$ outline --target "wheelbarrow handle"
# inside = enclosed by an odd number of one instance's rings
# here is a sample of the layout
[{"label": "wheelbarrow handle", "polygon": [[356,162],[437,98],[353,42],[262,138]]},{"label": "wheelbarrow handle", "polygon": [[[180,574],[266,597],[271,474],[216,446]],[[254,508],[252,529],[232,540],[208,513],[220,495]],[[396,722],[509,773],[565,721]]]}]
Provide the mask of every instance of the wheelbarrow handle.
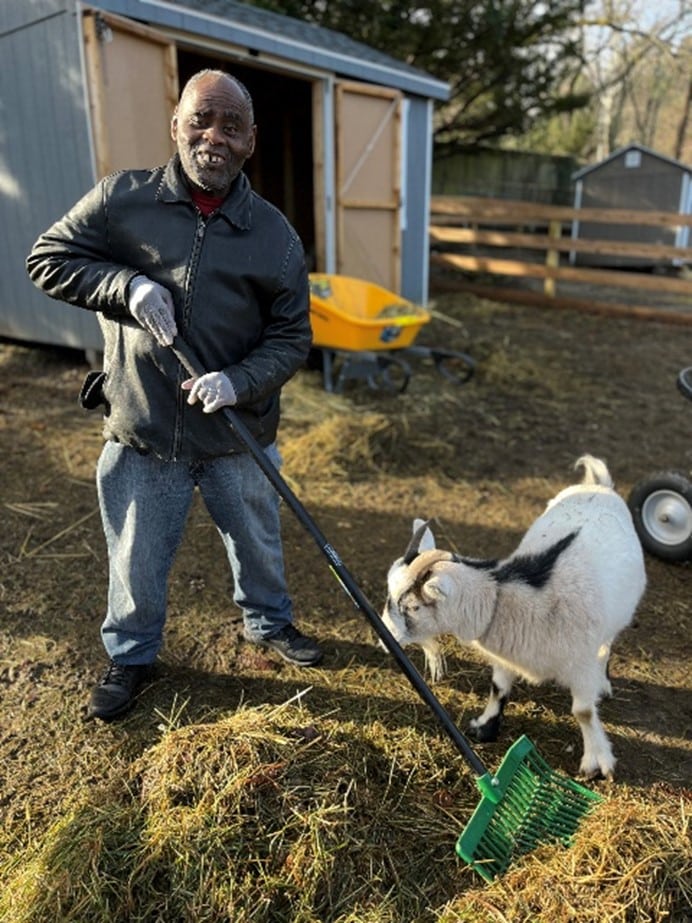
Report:
[{"label": "wheelbarrow handle", "polygon": [[[236,436],[252,456],[280,496],[287,504],[300,523],[312,537],[327,560],[331,571],[354,604],[366,616],[374,630],[394,657],[398,665],[425,704],[429,707],[456,747],[478,776],[488,776],[488,771],[466,739],[386,626],[324,535],[240,417],[231,407],[222,407],[221,411],[233,429]],[[178,335],[174,340],[171,349],[181,364],[191,376],[197,378],[205,374],[205,370],[190,346]]]}]

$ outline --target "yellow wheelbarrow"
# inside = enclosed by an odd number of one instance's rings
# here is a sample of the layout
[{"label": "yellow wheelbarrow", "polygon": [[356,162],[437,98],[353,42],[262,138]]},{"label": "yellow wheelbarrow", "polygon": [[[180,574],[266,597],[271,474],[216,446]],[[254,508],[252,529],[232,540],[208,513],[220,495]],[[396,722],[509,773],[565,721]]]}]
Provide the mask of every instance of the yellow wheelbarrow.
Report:
[{"label": "yellow wheelbarrow", "polygon": [[339,393],[348,380],[366,381],[370,388],[404,392],[413,373],[408,358],[431,359],[438,372],[448,380],[458,384],[466,383],[474,374],[475,362],[467,354],[439,348],[414,345],[414,341],[421,328],[432,319],[430,312],[378,285],[356,278],[332,274],[310,274],[310,315],[313,334],[313,350],[319,354],[325,390]]}]

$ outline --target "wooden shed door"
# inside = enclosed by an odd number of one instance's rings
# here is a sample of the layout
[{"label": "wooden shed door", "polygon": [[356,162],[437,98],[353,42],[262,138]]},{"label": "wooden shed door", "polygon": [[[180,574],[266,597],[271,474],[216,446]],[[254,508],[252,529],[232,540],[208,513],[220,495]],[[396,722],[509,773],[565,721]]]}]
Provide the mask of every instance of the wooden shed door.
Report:
[{"label": "wooden shed door", "polygon": [[337,263],[338,272],[376,283],[397,292],[400,284],[400,194],[401,94],[394,90],[341,81],[336,86],[336,109]]},{"label": "wooden shed door", "polygon": [[167,161],[175,148],[169,130],[171,115],[177,102],[178,83],[175,45],[156,31],[125,19],[96,10],[90,10],[84,13],[84,31],[89,92],[98,178],[120,169],[154,167]]}]

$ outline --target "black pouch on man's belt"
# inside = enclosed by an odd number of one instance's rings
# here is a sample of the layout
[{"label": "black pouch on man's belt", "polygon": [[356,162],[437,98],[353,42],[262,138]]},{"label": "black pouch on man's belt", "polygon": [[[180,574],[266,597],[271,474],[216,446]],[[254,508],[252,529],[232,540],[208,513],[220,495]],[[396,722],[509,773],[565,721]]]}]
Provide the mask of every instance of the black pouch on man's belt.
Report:
[{"label": "black pouch on man's belt", "polygon": [[94,410],[102,406],[105,408],[105,415],[108,415],[110,411],[110,406],[105,397],[103,389],[107,375],[106,371],[98,370],[92,370],[86,375],[79,394],[79,402],[82,407],[87,410]]}]

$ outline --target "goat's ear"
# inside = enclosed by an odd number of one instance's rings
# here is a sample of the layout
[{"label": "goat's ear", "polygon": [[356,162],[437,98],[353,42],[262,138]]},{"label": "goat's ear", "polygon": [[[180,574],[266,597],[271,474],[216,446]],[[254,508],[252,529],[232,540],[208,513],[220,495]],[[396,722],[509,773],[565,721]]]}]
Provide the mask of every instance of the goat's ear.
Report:
[{"label": "goat's ear", "polygon": [[429,527],[425,529],[425,530],[421,539],[420,545],[419,547],[421,552],[424,551],[428,551],[434,549],[436,546],[434,535]]},{"label": "goat's ear", "polygon": [[[422,543],[425,533],[429,532],[427,520],[415,519],[413,525],[413,533],[402,559],[402,562],[407,565],[412,563],[422,550],[428,550],[430,546]],[[433,533],[430,533],[431,538]]]},{"label": "goat's ear", "polygon": [[424,520],[416,517],[413,522],[413,536],[417,538],[417,548],[419,553],[425,551],[431,550],[436,547],[433,533],[429,527],[432,520]]},{"label": "goat's ear", "polygon": [[421,595],[424,600],[430,602],[439,602],[445,600],[451,593],[453,589],[453,580],[449,574],[443,573],[431,573],[428,579],[424,583],[421,589]]}]

